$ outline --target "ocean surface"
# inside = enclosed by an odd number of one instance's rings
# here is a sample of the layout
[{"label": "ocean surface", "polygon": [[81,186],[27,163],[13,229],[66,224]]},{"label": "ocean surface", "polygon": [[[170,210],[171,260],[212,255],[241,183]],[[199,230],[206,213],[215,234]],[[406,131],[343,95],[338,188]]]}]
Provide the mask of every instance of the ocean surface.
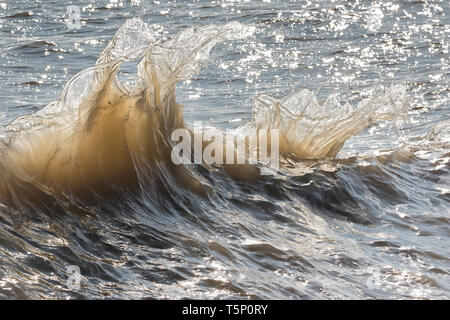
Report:
[{"label": "ocean surface", "polygon": [[[46,1],[0,0],[0,299],[450,299],[450,3],[446,1],[340,1],[225,0],[213,1],[154,1],[146,0]],[[174,165],[170,160],[173,128],[192,128],[197,123],[238,134],[257,128],[278,128],[282,139],[279,167],[261,175],[263,165]]]}]

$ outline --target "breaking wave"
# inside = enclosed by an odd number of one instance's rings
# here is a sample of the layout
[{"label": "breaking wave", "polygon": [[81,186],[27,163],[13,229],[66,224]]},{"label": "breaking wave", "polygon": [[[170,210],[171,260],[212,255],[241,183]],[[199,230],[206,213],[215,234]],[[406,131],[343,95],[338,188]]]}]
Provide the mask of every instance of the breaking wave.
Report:
[{"label": "breaking wave", "polygon": [[[176,92],[177,83],[193,77],[208,65],[213,47],[221,41],[254,41],[255,27],[238,23],[187,28],[168,40],[163,40],[159,28],[135,18],[126,21],[100,55],[94,65],[71,78],[64,87],[59,98],[37,112],[17,118],[0,131],[0,254],[3,267],[0,271],[0,297],[39,298],[270,298],[291,298],[444,297],[448,292],[448,248],[445,240],[448,234],[449,121],[435,122],[429,133],[403,130],[399,125],[415,113],[408,111],[408,91],[405,85],[382,86],[362,90],[355,105],[338,94],[321,100],[315,88],[297,88],[287,97],[273,97],[265,94],[255,97],[251,120],[231,131],[233,137],[246,143],[252,133],[279,130],[279,163],[213,164],[204,163],[174,164],[171,153],[178,144],[170,138],[175,130],[184,129],[195,138],[199,133],[184,121],[182,106]],[[379,135],[371,137],[367,128],[379,122],[380,126],[391,125],[400,138],[407,134],[407,141]],[[67,289],[67,266],[80,266],[82,291]],[[132,85],[121,80],[119,72],[130,64],[138,65]],[[363,146],[350,146],[360,137]],[[302,39],[292,41],[292,46],[300,45]],[[214,128],[225,136],[230,131]],[[223,144],[227,151],[236,145]],[[372,152],[360,152],[370,147]]]},{"label": "breaking wave", "polygon": [[[169,138],[174,129],[185,128],[183,108],[176,100],[175,87],[178,81],[190,78],[208,63],[210,50],[220,41],[242,39],[252,36],[254,27],[232,22],[222,26],[190,27],[169,40],[161,41],[157,36],[158,32],[151,26],[134,17],[123,25],[100,55],[94,66],[80,72],[66,84],[59,99],[50,103],[38,112],[18,118],[3,130],[1,151],[2,181],[0,185],[0,196],[3,203],[23,203],[23,196],[18,190],[38,191],[70,199],[94,200],[97,196],[113,194],[119,189],[137,190],[149,185],[163,185],[174,190],[173,183],[202,194],[211,188],[192,166],[172,164],[170,154],[174,144]],[[283,159],[291,157],[302,160],[336,157],[346,140],[379,121],[405,119],[407,111],[406,86],[397,85],[389,88],[375,90],[355,107],[347,103],[341,103],[334,94],[320,104],[311,90],[303,89],[281,99],[263,95],[256,97],[252,122],[234,130],[237,136],[245,136],[247,131],[262,129],[278,129],[280,134],[280,154]],[[138,72],[133,86],[121,82],[116,75],[122,64],[131,61],[138,61]],[[258,173],[257,166],[227,165],[225,169],[232,175],[233,171],[248,172],[251,177]]]}]

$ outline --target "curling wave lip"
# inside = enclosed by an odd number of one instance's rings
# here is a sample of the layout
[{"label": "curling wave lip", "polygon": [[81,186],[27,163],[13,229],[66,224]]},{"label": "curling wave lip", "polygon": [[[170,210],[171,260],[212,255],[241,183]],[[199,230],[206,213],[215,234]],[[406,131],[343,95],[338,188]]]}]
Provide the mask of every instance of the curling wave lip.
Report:
[{"label": "curling wave lip", "polygon": [[[59,195],[69,195],[88,200],[93,194],[107,195],[117,188],[137,189],[146,181],[153,181],[167,175],[174,176],[179,184],[200,194],[208,191],[207,183],[199,179],[189,166],[176,164],[171,160],[171,152],[174,144],[170,137],[174,130],[186,128],[182,113],[183,107],[176,102],[175,85],[180,79],[188,79],[207,63],[210,50],[220,41],[246,38],[255,33],[255,28],[235,22],[220,26],[211,25],[186,29],[171,39],[164,42],[154,38],[152,27],[136,18],[126,21],[100,55],[95,65],[74,76],[65,86],[59,100],[52,102],[36,113],[16,119],[5,130],[7,137],[1,150],[2,156],[3,178],[0,187],[0,195],[5,202],[14,202],[14,191],[12,179],[28,183],[39,189]],[[299,159],[313,159],[335,157],[347,139],[378,121],[405,118],[407,110],[406,87],[397,85],[376,93],[363,101],[355,108],[347,104],[341,105],[333,95],[323,103],[318,103],[313,92],[305,88],[280,100],[264,94],[256,98],[252,121],[233,130],[237,139],[246,139],[251,131],[276,129],[279,134],[279,152],[282,157],[294,156]],[[128,89],[119,81],[116,75],[122,63],[139,59],[136,86]],[[227,164],[224,169],[232,176],[256,176],[255,166],[249,164],[237,165]]]}]

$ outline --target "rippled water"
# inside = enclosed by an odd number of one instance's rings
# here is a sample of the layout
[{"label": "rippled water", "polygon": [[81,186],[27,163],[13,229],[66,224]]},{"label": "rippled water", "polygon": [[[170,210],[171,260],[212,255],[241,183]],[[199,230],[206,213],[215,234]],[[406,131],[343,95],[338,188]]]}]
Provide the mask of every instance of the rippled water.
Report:
[{"label": "rippled water", "polygon": [[[450,268],[449,74],[450,4],[444,1],[217,1],[176,2],[99,0],[71,2],[81,8],[81,28],[69,29],[64,19],[68,8],[58,1],[0,1],[0,111],[1,135],[0,168],[0,298],[262,298],[266,299],[449,298]],[[137,159],[138,151],[131,153],[135,170],[123,184],[107,180],[85,188],[91,196],[88,202],[72,184],[78,177],[84,183],[97,174],[86,170],[57,186],[28,170],[13,153],[16,142],[31,134],[30,150],[44,141],[49,143],[31,158],[43,160],[53,147],[65,148],[56,131],[39,140],[39,131],[64,122],[43,107],[58,99],[65,84],[73,75],[92,66],[118,29],[131,18],[140,18],[152,28],[153,39],[166,44],[180,32],[192,32],[185,49],[195,48],[207,25],[214,25],[212,32],[221,32],[227,23],[238,23],[253,31],[216,44],[208,56],[200,56],[203,68],[196,74],[177,83],[175,96],[189,128],[196,120],[220,128],[240,128],[261,118],[260,98],[274,97],[273,106],[282,104],[283,97],[295,97],[286,114],[305,105],[306,122],[292,121],[297,131],[279,125],[290,138],[278,172],[265,176],[246,175],[241,171],[232,173],[220,167],[194,166],[186,171],[209,190],[205,195],[180,182],[181,172],[165,165],[163,153],[155,152],[157,160]],[[351,134],[337,155],[314,153],[323,136],[336,137],[336,128],[348,129],[347,116],[360,123],[366,114],[368,128]],[[105,171],[120,155],[100,156],[108,148],[94,143],[90,153]],[[137,64],[129,60],[123,63],[116,77],[133,88]],[[77,96],[67,97],[64,112],[71,129],[78,113]],[[111,54],[140,45],[139,33],[127,34]],[[81,268],[81,287],[79,291],[68,284],[70,266]],[[306,145],[299,135],[304,127],[322,131]],[[408,120],[396,109],[406,93]],[[42,110],[38,114],[9,123],[16,118]],[[114,196],[101,194],[107,184]],[[262,122],[271,123],[279,118],[266,116]],[[306,102],[305,92],[318,103]],[[143,137],[137,147],[146,146]]]}]

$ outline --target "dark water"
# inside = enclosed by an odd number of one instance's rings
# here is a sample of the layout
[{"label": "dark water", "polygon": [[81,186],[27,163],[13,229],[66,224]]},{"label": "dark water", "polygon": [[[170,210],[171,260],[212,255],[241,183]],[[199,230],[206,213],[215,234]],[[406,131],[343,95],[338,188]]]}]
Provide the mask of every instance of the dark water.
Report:
[{"label": "dark water", "polygon": [[[391,298],[448,299],[450,287],[450,173],[449,80],[450,4],[446,1],[220,1],[172,2],[99,0],[64,3],[57,1],[0,1],[0,113],[2,149],[0,164],[0,191],[7,190],[8,197],[0,195],[0,297],[4,299],[129,298],[343,299],[366,298]],[[212,190],[204,196],[180,184],[176,172],[145,162],[137,167],[138,188],[130,188],[115,184],[115,197],[96,196],[96,188],[89,189],[95,200],[81,201],[67,189],[58,192],[33,178],[24,181],[6,158],[12,138],[18,140],[35,125],[29,119],[51,127],[51,116],[25,118],[18,126],[6,126],[14,119],[43,109],[50,101],[58,99],[64,85],[75,74],[91,66],[122,24],[135,16],[153,27],[155,39],[167,40],[190,27],[239,22],[253,28],[253,36],[219,43],[211,50],[207,65],[194,76],[176,84],[176,101],[184,106],[183,116],[189,127],[196,120],[222,128],[236,128],[252,121],[258,109],[251,109],[257,96],[264,94],[281,98],[307,87],[320,103],[307,105],[311,113],[318,112],[310,128],[333,129],[323,112],[329,111],[335,121],[341,109],[318,110],[321,102],[334,94],[343,105],[360,106],[370,96],[368,109],[356,109],[354,116],[373,110],[374,99],[387,91],[383,104],[399,99],[399,93],[385,88],[406,87],[408,121],[395,121],[378,119],[363,131],[348,138],[336,157],[284,156],[277,174],[247,178],[216,168],[196,166],[189,172]],[[81,8],[81,28],[70,30],[64,19],[70,3]],[[118,73],[119,80],[131,82],[137,65],[126,61]],[[81,273],[81,289],[68,286],[69,266],[77,266]],[[125,45],[139,46],[139,40],[129,34]]]}]

